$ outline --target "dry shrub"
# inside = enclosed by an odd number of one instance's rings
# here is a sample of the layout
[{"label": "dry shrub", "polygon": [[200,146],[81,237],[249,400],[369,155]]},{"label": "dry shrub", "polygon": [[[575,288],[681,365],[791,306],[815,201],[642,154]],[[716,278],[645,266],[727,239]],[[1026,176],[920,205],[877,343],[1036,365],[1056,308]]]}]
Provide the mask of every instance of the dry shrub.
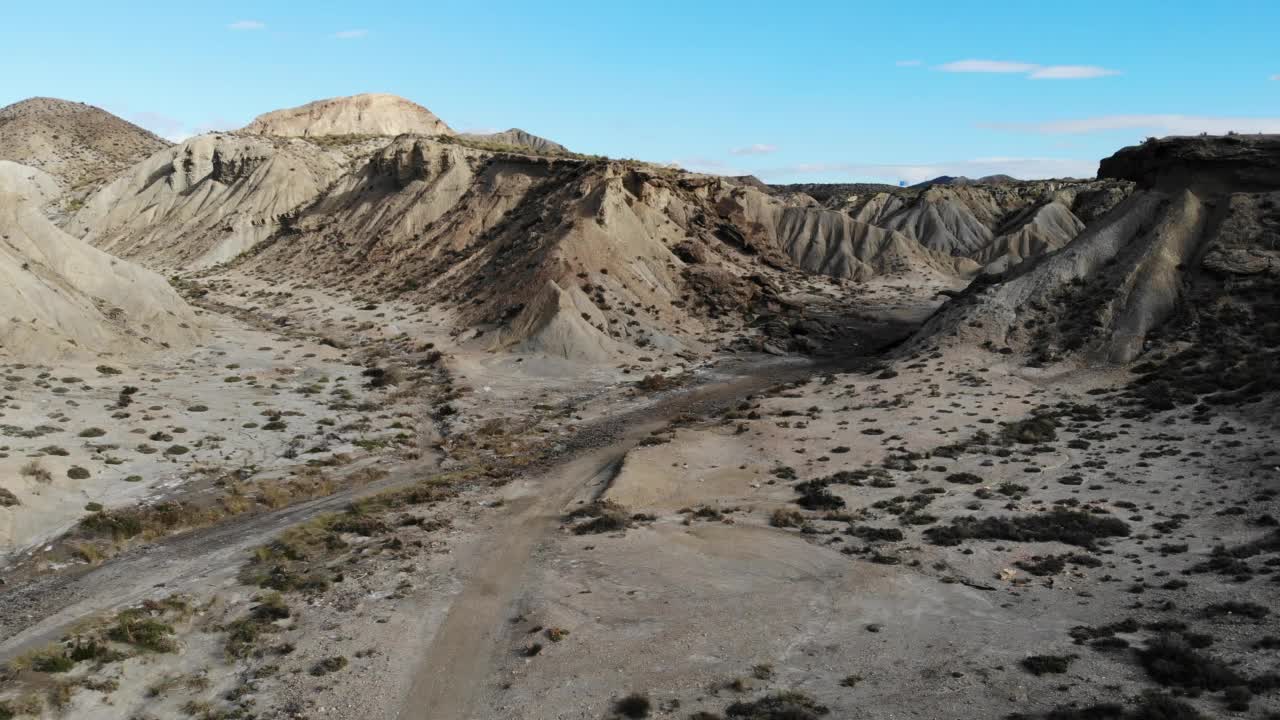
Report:
[{"label": "dry shrub", "polygon": [[39,482],[47,484],[52,481],[52,473],[47,469],[38,461],[33,460],[24,465],[20,470],[20,475],[33,479]]}]

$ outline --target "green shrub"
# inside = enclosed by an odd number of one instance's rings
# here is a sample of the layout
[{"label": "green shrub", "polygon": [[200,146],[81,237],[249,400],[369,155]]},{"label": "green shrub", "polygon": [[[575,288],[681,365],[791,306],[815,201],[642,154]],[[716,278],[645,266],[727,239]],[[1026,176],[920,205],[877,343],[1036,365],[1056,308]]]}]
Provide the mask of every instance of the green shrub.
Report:
[{"label": "green shrub", "polygon": [[1162,685],[1173,686],[1189,690],[1200,690],[1217,691],[1234,686],[1245,685],[1246,681],[1230,667],[1214,658],[1197,652],[1180,635],[1166,634],[1152,640],[1138,652],[1139,662],[1151,678]]},{"label": "green shrub", "polygon": [[596,534],[625,530],[630,524],[630,519],[625,509],[619,505],[610,501],[597,501],[584,507],[575,510],[564,517],[568,521],[587,518],[585,521],[572,526],[572,532],[577,535]]},{"label": "green shrub", "polygon": [[615,711],[619,714],[626,718],[637,719],[649,717],[652,709],[652,704],[648,697],[639,693],[632,693],[615,702]]},{"label": "green shrub", "polygon": [[1055,541],[1092,549],[1100,538],[1129,536],[1129,525],[1116,518],[1096,515],[1088,512],[1058,508],[1048,512],[1017,516],[976,518],[971,515],[954,519],[951,525],[925,529],[925,536],[933,545],[954,546],[966,539],[978,539],[1041,542]]},{"label": "green shrub", "polygon": [[144,609],[129,609],[118,614],[115,625],[108,630],[107,635],[109,639],[154,652],[163,653],[176,652],[177,644],[172,638],[175,632],[171,625],[154,618]]},{"label": "green shrub", "polygon": [[1037,676],[1048,674],[1058,674],[1065,673],[1072,662],[1076,659],[1075,655],[1058,656],[1052,655],[1037,655],[1024,658],[1020,663],[1027,672]]},{"label": "green shrub", "polygon": [[745,720],[815,720],[830,713],[830,709],[804,694],[796,691],[785,691],[771,694],[751,702],[735,702],[726,708],[726,715],[730,718],[741,718]]},{"label": "green shrub", "polygon": [[69,671],[75,666],[76,662],[66,654],[60,646],[35,653],[29,658],[31,671],[47,673],[60,673]]},{"label": "green shrub", "polygon": [[314,676],[321,676],[342,670],[347,666],[348,660],[342,656],[332,656],[319,661],[310,669],[309,673]]},{"label": "green shrub", "polygon": [[772,514],[770,518],[770,525],[774,527],[783,528],[798,527],[804,524],[804,518],[798,511],[786,509],[777,509]]}]

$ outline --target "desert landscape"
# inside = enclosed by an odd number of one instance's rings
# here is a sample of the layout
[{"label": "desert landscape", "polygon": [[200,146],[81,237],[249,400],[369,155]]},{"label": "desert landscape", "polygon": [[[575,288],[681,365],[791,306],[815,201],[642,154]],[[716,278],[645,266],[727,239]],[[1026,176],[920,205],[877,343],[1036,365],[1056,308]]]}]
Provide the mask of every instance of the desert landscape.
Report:
[{"label": "desert landscape", "polygon": [[170,141],[90,104],[34,97],[0,111],[0,718],[718,719],[965,718],[1136,720],[1280,718],[1280,134],[1172,135],[1117,149],[1089,179],[940,178],[916,184],[769,182],[586,153],[522,130],[459,132],[423,105],[391,94],[360,94],[268,111],[244,126]]}]

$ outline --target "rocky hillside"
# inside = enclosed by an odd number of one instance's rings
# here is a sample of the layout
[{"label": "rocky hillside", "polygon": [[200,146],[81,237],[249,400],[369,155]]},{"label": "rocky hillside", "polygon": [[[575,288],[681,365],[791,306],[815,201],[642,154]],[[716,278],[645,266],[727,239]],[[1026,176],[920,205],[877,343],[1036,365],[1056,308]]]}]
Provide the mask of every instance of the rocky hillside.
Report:
[{"label": "rocky hillside", "polygon": [[903,235],[931,251],[967,260],[989,272],[1001,272],[1027,259],[1055,250],[1073,239],[1086,223],[1107,211],[1131,191],[1131,183],[1112,180],[1102,181],[1051,180],[1041,181],[1019,181],[1003,176],[973,180],[962,178],[944,178],[908,188],[871,184],[810,184],[773,186],[779,194],[805,193],[830,209],[842,211],[857,221]]},{"label": "rocky hillside", "polygon": [[81,209],[64,225],[67,230],[104,250],[166,270],[202,268],[232,259],[275,233],[299,207],[313,200],[337,178],[347,157],[344,146],[319,145],[302,139],[219,133],[199,136],[154,154],[89,198]]},{"label": "rocky hillside", "polygon": [[848,198],[840,207],[862,221],[904,233],[929,248],[953,256],[970,258],[984,265],[998,262],[997,269],[1060,247],[1072,239],[1086,221],[1116,202],[1128,192],[1127,184],[1065,181],[1036,181],[988,185],[964,184],[928,186],[917,191],[879,193]]},{"label": "rocky hillside", "polygon": [[458,135],[463,139],[478,143],[491,145],[525,149],[541,154],[566,155],[571,153],[565,146],[542,137],[527,132],[518,128],[513,128],[505,131],[485,134],[465,133]]},{"label": "rocky hillside", "polygon": [[963,176],[953,176],[943,175],[918,183],[913,187],[927,187],[935,185],[990,185],[1015,183],[1020,182],[1015,178],[1005,174],[996,174],[974,178]]},{"label": "rocky hillside", "polygon": [[77,189],[95,186],[127,169],[170,143],[139,127],[94,106],[50,98],[31,98],[0,109],[0,158],[41,170],[56,178],[64,189]]},{"label": "rocky hillside", "polygon": [[240,132],[208,134],[156,153],[91,197],[66,227],[99,248],[168,272],[201,270],[228,263],[250,272],[330,283],[373,296],[402,296],[455,312],[459,328],[482,332],[493,348],[517,347],[597,361],[634,348],[658,347],[675,351],[720,341],[713,331],[744,327],[787,306],[785,298],[816,276],[859,282],[890,275],[922,287],[953,288],[984,268],[995,273],[1066,245],[1089,220],[1128,193],[1127,182],[1059,182],[940,185],[912,190],[877,186],[804,186],[808,193],[649,165],[573,155],[556,144],[514,129],[494,136],[457,136],[424,108],[394,96],[366,95],[322,101],[265,115]]},{"label": "rocky hillside", "polygon": [[917,337],[915,347],[960,338],[1006,352],[1022,353],[1035,365],[1070,359],[1125,364],[1143,357],[1152,403],[1188,402],[1209,393],[1222,402],[1241,402],[1261,390],[1280,388],[1280,227],[1280,136],[1227,136],[1165,139],[1122,150],[1101,164],[1101,177],[1135,182],[1140,190],[1090,225],[1061,251],[1020,267],[1003,280],[982,279],[937,314]]},{"label": "rocky hillside", "polygon": [[[250,272],[310,279],[380,296],[404,296],[456,311],[460,328],[480,328],[493,347],[519,347],[595,361],[629,349],[655,347],[677,350],[714,343],[712,330],[739,327],[787,306],[783,296],[813,275],[860,281],[883,275],[910,277],[935,286],[952,286],[978,269],[976,262],[926,248],[905,233],[873,226],[800,195],[784,196],[759,186],[644,164],[560,154],[545,144],[531,150],[446,136],[322,135],[303,125],[294,125],[295,138],[244,132],[207,134],[157,153],[90,198],[66,227],[98,247],[167,272],[199,270],[228,262]],[[364,130],[389,124],[366,116]],[[333,127],[321,112],[320,128]]]},{"label": "rocky hillside", "polygon": [[403,134],[434,135],[450,135],[454,132],[428,109],[398,96],[386,94],[362,94],[321,100],[296,107],[269,112],[258,117],[243,129],[246,133],[288,137],[307,137],[369,135],[393,136]]},{"label": "rocky hillside", "polygon": [[322,281],[363,288],[376,295],[404,295],[457,310],[461,326],[484,328],[494,348],[517,347],[578,359],[603,360],[629,348],[687,349],[722,316],[742,321],[780,307],[778,286],[769,277],[771,268],[788,268],[788,257],[764,238],[746,238],[723,223],[710,200],[730,187],[712,178],[686,178],[672,172],[633,164],[490,152],[421,138],[399,138],[341,179],[331,191],[298,213],[275,237],[237,264],[260,273],[303,272]]}]

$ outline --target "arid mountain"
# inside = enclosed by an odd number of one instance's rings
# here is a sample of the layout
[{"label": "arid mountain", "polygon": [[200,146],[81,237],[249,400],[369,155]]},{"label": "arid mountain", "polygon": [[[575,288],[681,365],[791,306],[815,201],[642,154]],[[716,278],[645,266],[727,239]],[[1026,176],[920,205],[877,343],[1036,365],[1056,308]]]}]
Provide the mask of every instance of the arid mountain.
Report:
[{"label": "arid mountain", "polygon": [[1112,181],[1009,181],[995,184],[959,183],[876,190],[874,186],[840,186],[840,192],[823,193],[825,206],[844,211],[858,221],[902,233],[927,248],[946,255],[970,259],[991,271],[1000,271],[1042,253],[1051,251],[1071,241],[1086,221],[1098,216],[1126,196],[1130,189],[1129,183]]},{"label": "arid mountain", "polygon": [[258,117],[243,129],[246,133],[290,137],[365,135],[393,136],[403,134],[432,135],[450,135],[454,132],[428,109],[398,96],[387,94],[361,94],[352,96],[320,100],[297,107],[269,112]]},{"label": "arid mountain", "polygon": [[355,124],[337,128],[335,118],[349,118],[348,105],[335,110],[327,100],[300,111],[273,112],[251,126],[270,135],[243,132],[205,135],[157,153],[89,199],[66,227],[96,246],[167,272],[200,269],[228,261],[252,272],[314,278],[389,296],[404,295],[457,312],[459,327],[481,327],[494,347],[518,346],[594,361],[629,347],[700,347],[710,328],[744,323],[782,308],[781,289],[787,276],[864,280],[884,274],[911,276],[944,287],[978,270],[975,262],[925,248],[910,236],[857,221],[804,195],[776,193],[764,187],[647,165],[559,155],[554,146],[515,130],[505,139],[533,146],[525,153],[508,143],[457,142],[448,137],[369,137],[366,131],[396,124],[378,115],[383,105],[368,106]]},{"label": "arid mountain", "polygon": [[1015,178],[1005,174],[997,174],[975,178],[971,178],[963,176],[940,176],[916,184],[912,187],[923,188],[938,185],[992,185],[1014,183],[1020,182]]},{"label": "arid mountain", "polygon": [[200,268],[230,260],[270,236],[303,204],[311,202],[337,178],[346,159],[344,149],[355,146],[319,145],[303,139],[218,133],[199,136],[153,155],[88,199],[83,208],[65,224],[66,229],[96,246],[122,257],[134,258],[159,269]]},{"label": "arid mountain", "polygon": [[426,109],[393,96],[363,94],[265,114],[243,131],[205,135],[156,153],[91,197],[65,227],[99,248],[165,271],[199,270],[227,262],[254,273],[308,278],[454,310],[459,329],[481,329],[491,346],[527,348],[596,361],[633,347],[694,348],[707,341],[711,327],[741,326],[783,307],[783,288],[814,275],[861,282],[889,274],[940,288],[953,287],[984,267],[994,273],[1067,244],[1084,225],[1071,208],[1092,214],[1127,193],[1123,183],[1038,182],[898,188],[870,185],[773,187],[649,165],[573,156],[559,145],[517,130],[488,136],[455,136]]},{"label": "arid mountain", "polygon": [[873,227],[813,204],[797,206],[756,188],[721,179],[635,163],[553,158],[486,151],[424,139],[400,138],[336,182],[332,190],[304,209],[259,250],[238,264],[269,274],[300,271],[332,282],[374,288],[384,295],[409,294],[427,303],[456,306],[465,325],[493,328],[496,346],[518,346],[595,360],[622,346],[673,348],[702,336],[711,320],[743,320],[778,307],[778,276],[801,271],[861,281],[882,274],[914,275],[942,285],[978,269],[974,262],[928,250],[904,235]]},{"label": "arid mountain", "polygon": [[465,133],[459,135],[461,138],[481,143],[525,149],[542,154],[568,154],[569,150],[561,144],[552,141],[532,134],[517,128],[513,128],[505,131],[487,134]]},{"label": "arid mountain", "polygon": [[0,108],[0,158],[42,170],[57,179],[64,189],[91,187],[113,177],[155,152],[168,146],[168,142],[141,128],[94,106],[39,96]]},{"label": "arid mountain", "polygon": [[869,222],[907,233],[932,249],[958,256],[974,257],[982,253],[997,236],[1015,229],[1022,215],[1043,204],[1057,201],[1069,211],[1076,195],[1086,183],[1033,182],[989,186],[979,185],[932,186],[917,193],[900,193],[886,197],[875,195],[851,203],[847,206],[854,215]]},{"label": "arid mountain", "polygon": [[687,178],[670,171],[631,164],[500,153],[425,139],[400,138],[336,182],[332,190],[302,211],[256,252],[241,259],[237,265],[260,273],[301,272],[322,281],[361,287],[381,296],[406,296],[457,310],[461,327],[485,327],[494,347],[521,347],[576,359],[601,360],[626,347],[685,348],[709,328],[708,319],[724,312],[740,321],[777,304],[776,291],[756,266],[756,255],[783,266],[787,258],[777,249],[739,248],[717,236],[718,227],[710,197],[729,186],[713,178]]},{"label": "arid mountain", "polygon": [[0,307],[0,356],[10,361],[47,361],[74,356],[129,355],[149,349],[184,346],[197,338],[197,322],[192,311],[161,276],[89,246],[57,229],[40,211],[40,206],[57,187],[51,177],[41,171],[12,163],[0,161]]},{"label": "arid mountain", "polygon": [[1025,260],[1054,251],[1073,239],[1084,227],[1084,223],[1074,215],[1066,204],[1053,200],[1042,204],[1027,207],[1002,224],[996,236],[976,253],[974,257],[988,272],[1000,272]]},{"label": "arid mountain", "polygon": [[800,193],[810,196],[825,206],[836,208],[855,202],[858,197],[867,197],[880,193],[891,193],[908,192],[908,189],[889,184],[879,183],[793,183],[767,186],[782,194]]},{"label": "arid mountain", "polygon": [[212,133],[157,150],[69,203],[64,183],[46,171],[0,159],[0,718],[225,718],[445,718],[955,718],[1025,720],[1269,717],[1280,708],[1276,452],[1280,375],[1280,137],[1171,138],[1124,150],[1102,163],[1100,180],[951,179],[913,188],[855,184],[786,186],[580,154],[516,130],[496,136],[458,136],[420,107],[386,96],[358,96],[265,115],[252,131]]},{"label": "arid mountain", "polygon": [[735,227],[745,229],[746,235],[757,237],[756,246],[780,248],[794,262],[807,271],[843,278],[866,280],[879,275],[915,275],[925,277],[968,277],[978,270],[978,265],[969,260],[930,250],[905,234],[862,221],[845,213],[827,209],[815,203],[804,204],[798,198],[785,196],[770,198],[748,186],[727,193],[727,199],[719,204],[720,211]]},{"label": "arid mountain", "polygon": [[981,279],[930,321],[916,338],[924,343],[954,338],[1026,354],[1034,365],[1070,358],[1105,363],[1129,363],[1157,347],[1167,349],[1152,366],[1163,381],[1198,382],[1198,389],[1238,394],[1260,383],[1275,383],[1280,331],[1280,195],[1280,136],[1168,138],[1123,150],[1102,162],[1100,176],[1135,182],[1140,189],[1092,224],[1061,250],[1020,267],[1003,280]]}]

